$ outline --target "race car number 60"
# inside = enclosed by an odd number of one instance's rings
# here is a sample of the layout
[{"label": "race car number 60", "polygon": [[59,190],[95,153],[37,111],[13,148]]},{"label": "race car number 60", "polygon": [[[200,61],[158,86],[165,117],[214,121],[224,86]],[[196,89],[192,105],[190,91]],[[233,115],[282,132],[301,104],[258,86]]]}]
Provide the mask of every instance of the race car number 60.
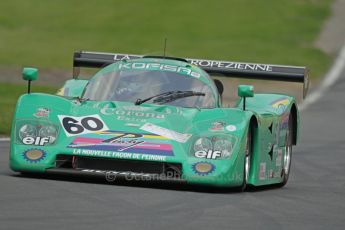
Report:
[{"label": "race car number 60", "polygon": [[62,115],[58,115],[58,117],[62,125],[67,136],[71,136],[89,133],[97,131],[101,131],[108,130],[108,128],[106,125],[102,120],[99,115],[94,115],[78,117],[68,116]]}]

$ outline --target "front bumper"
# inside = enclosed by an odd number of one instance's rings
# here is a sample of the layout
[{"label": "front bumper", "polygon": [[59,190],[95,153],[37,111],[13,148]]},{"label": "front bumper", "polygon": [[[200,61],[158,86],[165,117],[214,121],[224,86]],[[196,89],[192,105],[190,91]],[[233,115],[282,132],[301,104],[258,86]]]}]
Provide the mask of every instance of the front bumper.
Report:
[{"label": "front bumper", "polygon": [[[241,185],[243,180],[243,162],[237,157],[227,161],[217,160],[202,160],[195,158],[177,159],[168,157],[166,161],[149,161],[93,156],[87,156],[79,155],[69,149],[64,149],[63,154],[60,154],[59,148],[46,147],[42,147],[30,149],[21,145],[15,145],[11,148],[10,161],[10,166],[14,171],[25,172],[34,172],[54,174],[77,175],[102,177],[110,181],[114,178],[117,180],[153,181],[172,182],[221,187],[235,187]],[[46,154],[34,159],[27,159],[26,152],[34,149],[40,150]],[[75,164],[78,159],[82,159],[79,164]]]}]

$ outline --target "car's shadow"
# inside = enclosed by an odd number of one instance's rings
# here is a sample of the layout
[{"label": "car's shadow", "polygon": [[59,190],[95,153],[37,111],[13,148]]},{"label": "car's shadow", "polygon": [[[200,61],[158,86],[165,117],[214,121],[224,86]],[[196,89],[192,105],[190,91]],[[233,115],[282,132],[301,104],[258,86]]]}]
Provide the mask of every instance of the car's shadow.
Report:
[{"label": "car's shadow", "polygon": [[[90,177],[74,175],[52,175],[48,174],[28,173],[21,173],[13,174],[13,173],[9,175],[16,177],[19,177],[23,179],[42,179],[51,180],[72,182],[77,183],[82,183],[99,184],[113,186],[139,187],[145,188],[156,189],[170,190],[181,191],[190,191],[204,193],[217,193],[221,194],[236,193],[242,192],[237,188],[224,188],[212,186],[193,185],[177,183],[178,182],[162,181],[133,181],[119,180],[112,182],[107,181],[104,177]],[[270,185],[266,186],[255,187],[251,186],[247,187],[246,192],[259,192],[279,188],[279,186],[275,185]]]}]

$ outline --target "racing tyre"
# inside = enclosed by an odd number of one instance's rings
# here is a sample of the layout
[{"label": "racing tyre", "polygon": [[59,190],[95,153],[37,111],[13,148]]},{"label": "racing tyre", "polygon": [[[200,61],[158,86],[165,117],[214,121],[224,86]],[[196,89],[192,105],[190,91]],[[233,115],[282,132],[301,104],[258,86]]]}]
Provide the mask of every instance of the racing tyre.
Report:
[{"label": "racing tyre", "polygon": [[292,146],[293,140],[292,142],[293,134],[293,116],[290,114],[288,122],[288,127],[286,135],[285,153],[284,157],[282,173],[283,180],[280,185],[282,188],[288,181],[290,172],[292,153]]},{"label": "racing tyre", "polygon": [[248,181],[250,172],[251,161],[252,151],[252,127],[250,126],[248,130],[247,137],[245,152],[244,167],[243,182],[241,186],[239,188],[240,191],[245,191],[248,185]]}]

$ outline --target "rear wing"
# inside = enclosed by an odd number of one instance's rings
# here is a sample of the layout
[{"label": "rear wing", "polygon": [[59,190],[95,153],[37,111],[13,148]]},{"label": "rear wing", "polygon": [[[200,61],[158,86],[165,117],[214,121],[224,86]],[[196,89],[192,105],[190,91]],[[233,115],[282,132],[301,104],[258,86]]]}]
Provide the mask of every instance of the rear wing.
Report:
[{"label": "rear wing", "polygon": [[[176,59],[185,61],[199,67],[211,75],[218,75],[228,77],[251,79],[279,81],[303,83],[303,96],[305,99],[309,85],[309,72],[306,67],[281,65],[265,64],[238,62],[212,60],[196,59],[187,58],[183,59],[176,58]],[[78,78],[80,67],[101,68],[110,64],[123,60],[138,59],[138,58],[149,57],[142,55],[121,54],[113,53],[105,53],[81,51],[74,53],[73,68],[73,78]]]}]

